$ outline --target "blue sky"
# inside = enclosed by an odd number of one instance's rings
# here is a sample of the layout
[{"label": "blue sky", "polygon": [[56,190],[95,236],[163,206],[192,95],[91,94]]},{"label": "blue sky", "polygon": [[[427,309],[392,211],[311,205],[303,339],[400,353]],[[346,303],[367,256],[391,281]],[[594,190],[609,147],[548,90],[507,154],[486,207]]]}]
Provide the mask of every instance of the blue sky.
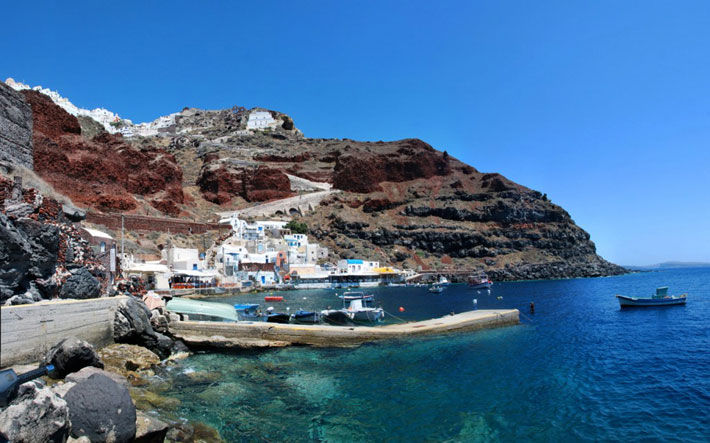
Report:
[{"label": "blue sky", "polygon": [[2,49],[0,59],[0,76],[55,89],[82,108],[105,107],[139,123],[189,106],[216,109],[235,105],[268,107],[290,114],[307,136],[379,140],[418,137],[485,172],[499,172],[513,180],[546,193],[590,233],[602,256],[620,264],[646,264],[668,260],[710,261],[710,10],[710,1],[680,2],[568,1],[352,2],[156,2],[15,2],[3,5]]}]

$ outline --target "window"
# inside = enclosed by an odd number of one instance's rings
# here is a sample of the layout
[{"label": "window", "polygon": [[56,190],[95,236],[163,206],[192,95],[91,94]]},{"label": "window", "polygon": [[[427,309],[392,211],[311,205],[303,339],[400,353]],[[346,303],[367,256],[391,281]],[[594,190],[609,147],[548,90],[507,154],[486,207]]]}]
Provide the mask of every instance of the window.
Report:
[{"label": "window", "polygon": [[106,251],[106,244],[103,240],[100,244],[100,252],[102,252],[102,253]]}]

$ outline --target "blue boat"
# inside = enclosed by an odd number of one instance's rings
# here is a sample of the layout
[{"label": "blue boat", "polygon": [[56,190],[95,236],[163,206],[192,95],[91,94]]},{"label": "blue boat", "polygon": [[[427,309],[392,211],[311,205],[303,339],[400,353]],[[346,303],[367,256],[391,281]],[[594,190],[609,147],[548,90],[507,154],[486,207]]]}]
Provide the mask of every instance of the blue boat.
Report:
[{"label": "blue boat", "polygon": [[292,322],[300,324],[316,324],[320,322],[320,313],[312,311],[299,310],[292,314],[291,317]]},{"label": "blue boat", "polygon": [[259,311],[259,304],[235,304],[234,307],[238,314],[239,320],[246,321],[265,321],[266,317]]},{"label": "blue boat", "polygon": [[681,305],[685,305],[687,298],[687,294],[683,294],[678,296],[672,295],[668,295],[668,287],[658,287],[654,296],[646,298],[631,297],[620,295],[616,295],[621,308],[630,307],[645,307],[658,306]]}]

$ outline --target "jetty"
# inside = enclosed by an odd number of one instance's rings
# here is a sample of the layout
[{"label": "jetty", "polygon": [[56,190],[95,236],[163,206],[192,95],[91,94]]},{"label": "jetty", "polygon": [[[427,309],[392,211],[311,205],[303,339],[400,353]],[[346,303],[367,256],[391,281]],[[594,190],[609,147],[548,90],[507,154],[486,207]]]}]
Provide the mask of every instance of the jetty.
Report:
[{"label": "jetty", "polygon": [[365,326],[341,326],[284,324],[261,322],[236,322],[176,321],[169,325],[170,332],[190,346],[208,348],[255,348],[278,347],[293,345],[306,345],[324,347],[348,347],[360,345],[364,343],[392,339],[404,339],[411,337],[452,333],[494,328],[519,324],[519,312],[516,308],[507,310],[482,310],[470,311],[422,321],[371,327]]}]

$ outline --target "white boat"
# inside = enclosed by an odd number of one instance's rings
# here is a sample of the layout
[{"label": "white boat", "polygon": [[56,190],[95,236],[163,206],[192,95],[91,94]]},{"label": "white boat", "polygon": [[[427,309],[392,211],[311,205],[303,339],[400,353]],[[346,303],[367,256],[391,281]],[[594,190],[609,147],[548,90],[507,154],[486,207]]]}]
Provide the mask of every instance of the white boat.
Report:
[{"label": "white boat", "polygon": [[442,274],[439,278],[438,284],[442,286],[446,286],[450,285],[450,283],[448,279],[443,275]]},{"label": "white boat", "polygon": [[490,289],[493,283],[488,277],[485,273],[481,272],[480,274],[473,276],[468,277],[468,284],[470,289]]},{"label": "white boat", "polygon": [[429,292],[434,293],[441,293],[444,291],[445,287],[439,283],[434,283],[436,284],[432,284],[428,289]]},{"label": "white boat", "polygon": [[374,296],[361,293],[350,292],[338,297],[343,300],[343,309],[335,310],[330,309],[321,311],[321,318],[327,323],[337,325],[346,325],[350,323],[373,323],[381,321],[384,317],[384,309],[374,307]]},{"label": "white boat", "polygon": [[351,300],[346,312],[353,322],[358,323],[373,323],[381,321],[384,316],[384,311],[382,308],[378,308],[366,306],[367,301],[362,299]]},{"label": "white boat", "polygon": [[668,295],[668,287],[658,287],[655,294],[650,297],[632,297],[620,295],[616,295],[621,308],[630,307],[650,307],[676,305],[685,305],[687,298],[687,294],[683,294],[678,296],[672,295]]}]

